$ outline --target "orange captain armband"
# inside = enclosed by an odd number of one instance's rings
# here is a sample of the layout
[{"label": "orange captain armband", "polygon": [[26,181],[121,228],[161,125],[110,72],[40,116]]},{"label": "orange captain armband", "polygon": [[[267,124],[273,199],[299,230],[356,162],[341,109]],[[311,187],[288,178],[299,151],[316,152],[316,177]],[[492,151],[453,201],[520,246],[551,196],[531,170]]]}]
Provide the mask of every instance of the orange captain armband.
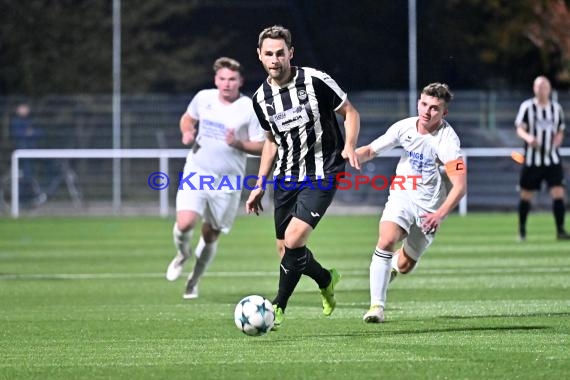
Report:
[{"label": "orange captain armband", "polygon": [[450,176],[457,175],[466,173],[466,166],[462,158],[454,160],[452,160],[445,164],[446,175]]}]

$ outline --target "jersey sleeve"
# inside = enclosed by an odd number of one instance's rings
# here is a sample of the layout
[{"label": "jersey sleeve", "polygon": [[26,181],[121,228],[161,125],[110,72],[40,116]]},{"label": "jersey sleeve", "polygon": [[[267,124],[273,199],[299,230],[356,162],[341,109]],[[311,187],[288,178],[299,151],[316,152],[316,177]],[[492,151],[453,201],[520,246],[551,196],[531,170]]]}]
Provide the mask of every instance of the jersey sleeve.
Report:
[{"label": "jersey sleeve", "polygon": [[520,105],[519,110],[515,119],[515,127],[520,127],[518,126],[522,123],[529,124],[528,121],[528,101],[525,101]]},{"label": "jersey sleeve", "polygon": [[257,93],[256,93],[253,98],[253,106],[255,117],[256,117],[259,124],[264,131],[271,131],[271,127],[269,121],[267,120],[265,115],[260,105],[257,100]]},{"label": "jersey sleeve", "polygon": [[456,133],[452,129],[448,133],[438,146],[437,151],[438,158],[444,165],[450,162],[462,159],[462,154],[460,145],[460,141]]},{"label": "jersey sleeve", "polygon": [[382,135],[373,141],[370,145],[372,150],[375,154],[377,156],[386,151],[388,151],[400,145],[399,138],[399,129],[400,123],[396,123],[389,127],[387,131]]},{"label": "jersey sleeve", "polygon": [[335,111],[337,111],[343,104],[347,98],[347,94],[342,90],[335,80],[326,73],[316,70],[312,70],[310,71],[313,76],[313,83],[316,95],[319,103],[324,104]]},{"label": "jersey sleeve", "polygon": [[557,103],[557,107],[556,108],[558,115],[558,122],[556,126],[556,130],[557,132],[566,130],[565,129],[565,118],[563,109],[561,105]]},{"label": "jersey sleeve", "polygon": [[192,99],[187,108],[187,113],[191,118],[195,120],[199,120],[199,108],[200,100],[204,92],[200,91],[192,98]]},{"label": "jersey sleeve", "polygon": [[248,132],[249,140],[252,141],[264,141],[265,139],[265,133],[260,124],[256,114],[254,113],[256,112],[251,112],[249,125],[248,126]]}]

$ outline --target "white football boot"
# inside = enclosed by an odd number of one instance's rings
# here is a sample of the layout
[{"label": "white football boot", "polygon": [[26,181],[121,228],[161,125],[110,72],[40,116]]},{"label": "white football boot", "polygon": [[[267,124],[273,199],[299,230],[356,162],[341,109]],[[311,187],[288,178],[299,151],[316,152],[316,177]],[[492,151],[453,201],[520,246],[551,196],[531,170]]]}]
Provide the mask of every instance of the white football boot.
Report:
[{"label": "white football boot", "polygon": [[364,322],[369,323],[380,323],[384,322],[384,316],[383,307],[379,305],[372,305],[369,310],[363,317]]},{"label": "white football boot", "polygon": [[184,255],[182,252],[178,251],[176,255],[169,265],[167,269],[166,276],[167,281],[174,281],[179,278],[182,272],[185,263],[190,255]]}]

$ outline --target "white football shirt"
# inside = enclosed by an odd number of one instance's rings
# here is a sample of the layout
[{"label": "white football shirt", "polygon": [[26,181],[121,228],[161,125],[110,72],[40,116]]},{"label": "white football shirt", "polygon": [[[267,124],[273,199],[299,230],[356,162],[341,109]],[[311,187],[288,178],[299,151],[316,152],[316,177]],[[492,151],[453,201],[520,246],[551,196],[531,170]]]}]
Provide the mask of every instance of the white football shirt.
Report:
[{"label": "white football shirt", "polygon": [[219,92],[217,89],[209,89],[198,92],[191,101],[186,112],[194,119],[199,121],[195,145],[188,155],[184,172],[195,172],[201,175],[210,175],[215,177],[226,176],[234,178],[238,175],[243,176],[245,172],[247,153],[229,146],[225,141],[226,131],[232,128],[235,132],[235,138],[239,140],[264,141],[265,133],[260,126],[257,118],[253,110],[252,102],[249,97],[242,95],[235,101],[230,104],[225,104],[220,101],[218,96]]},{"label": "white football shirt", "polygon": [[[371,143],[371,148],[378,157],[384,152],[399,146],[404,149],[396,169],[396,175],[400,178],[405,178],[403,185],[404,189],[397,185],[390,189],[390,195],[404,196],[420,207],[431,212],[435,211],[443,202],[447,195],[447,189],[445,185],[445,180],[439,170],[440,166],[462,157],[460,150],[460,140],[450,124],[444,120],[439,128],[431,134],[423,135],[417,132],[416,124],[419,117],[410,117],[397,122],[391,126],[386,132]],[[411,176],[419,176],[416,180]]]}]

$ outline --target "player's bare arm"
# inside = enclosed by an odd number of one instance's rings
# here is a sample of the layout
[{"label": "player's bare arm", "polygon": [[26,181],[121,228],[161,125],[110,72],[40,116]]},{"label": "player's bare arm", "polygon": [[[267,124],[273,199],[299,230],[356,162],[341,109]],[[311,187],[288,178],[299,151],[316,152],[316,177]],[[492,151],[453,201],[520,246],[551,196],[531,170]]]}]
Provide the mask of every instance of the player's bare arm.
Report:
[{"label": "player's bare arm", "polygon": [[357,156],[355,150],[357,140],[360,128],[360,116],[357,110],[352,105],[348,99],[346,99],[342,106],[336,112],[344,117],[345,137],[345,145],[342,153],[342,157],[347,160],[351,166],[360,171],[360,164]]},{"label": "player's bare arm", "polygon": [[228,145],[234,148],[244,152],[248,154],[259,156],[262,152],[264,141],[239,140],[235,136],[235,131],[232,129],[228,129],[225,138]]},{"label": "player's bare arm", "polygon": [[464,161],[461,159],[456,159],[445,164],[445,169],[450,181],[452,185],[451,189],[442,205],[433,213],[429,213],[419,216],[423,219],[422,224],[422,228],[425,233],[432,233],[436,232],[444,218],[457,206],[467,191],[467,170]]},{"label": "player's bare arm", "polygon": [[261,201],[264,195],[265,191],[263,187],[264,185],[263,180],[269,176],[277,153],[277,145],[273,136],[271,133],[266,133],[266,139],[263,145],[261,156],[257,182],[256,183],[256,187],[250,194],[246,203],[246,212],[249,214],[254,213],[258,216],[260,211],[263,211],[263,207]]},{"label": "player's bare arm", "polygon": [[538,147],[538,142],[536,138],[530,134],[528,132],[528,127],[526,123],[521,123],[517,126],[516,133],[517,131],[517,136],[523,140],[529,145],[534,147]]},{"label": "player's bare arm", "polygon": [[377,156],[373,150],[372,151],[371,145],[365,145],[367,146],[363,146],[356,149],[355,152],[360,163],[363,163],[369,161]]},{"label": "player's bare arm", "polygon": [[562,130],[555,134],[553,142],[553,146],[556,148],[559,148],[562,144],[564,137],[564,131]]},{"label": "player's bare arm", "polygon": [[193,119],[186,111],[181,117],[179,124],[180,129],[182,136],[181,142],[185,145],[191,145],[195,140],[197,120]]}]

